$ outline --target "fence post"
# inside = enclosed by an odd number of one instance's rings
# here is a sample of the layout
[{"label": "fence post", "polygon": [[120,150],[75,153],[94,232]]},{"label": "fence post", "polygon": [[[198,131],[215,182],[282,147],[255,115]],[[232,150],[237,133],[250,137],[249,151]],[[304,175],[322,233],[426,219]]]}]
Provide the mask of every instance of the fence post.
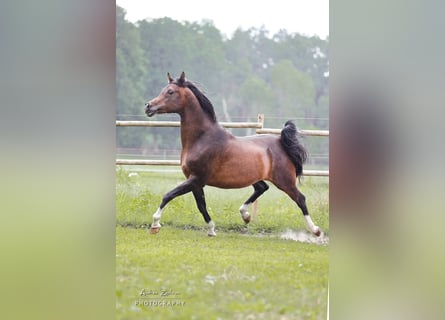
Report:
[{"label": "fence post", "polygon": [[257,199],[253,202],[252,207],[252,217],[251,215],[252,221],[256,221],[258,216],[258,209],[259,199]]},{"label": "fence post", "polygon": [[261,128],[257,128],[256,131],[260,130],[258,129],[263,129],[264,127],[264,114],[258,114],[258,123],[261,124]]},{"label": "fence post", "polygon": [[[259,203],[257,198],[253,203],[252,206],[252,217],[251,217],[253,221],[256,221],[258,216],[258,207]],[[257,134],[257,131],[264,128],[264,114],[258,114],[258,122],[261,126],[261,128],[257,128],[256,131]]]}]

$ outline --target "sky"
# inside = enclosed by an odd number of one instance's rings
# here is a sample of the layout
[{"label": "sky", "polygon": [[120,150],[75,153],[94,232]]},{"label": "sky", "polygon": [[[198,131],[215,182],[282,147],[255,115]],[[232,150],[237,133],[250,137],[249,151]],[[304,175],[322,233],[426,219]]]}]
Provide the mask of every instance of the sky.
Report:
[{"label": "sky", "polygon": [[145,19],[153,19],[167,17],[180,21],[200,22],[204,19],[212,20],[216,28],[230,38],[234,31],[240,26],[244,31],[251,27],[259,28],[263,26],[273,35],[281,29],[285,29],[290,33],[298,33],[309,36],[317,35],[325,40],[329,33],[329,0],[276,0],[270,1],[258,0],[254,1],[228,0],[213,1],[207,0],[168,0],[164,1],[124,0],[116,0],[117,5],[127,10],[126,19],[132,22]]}]

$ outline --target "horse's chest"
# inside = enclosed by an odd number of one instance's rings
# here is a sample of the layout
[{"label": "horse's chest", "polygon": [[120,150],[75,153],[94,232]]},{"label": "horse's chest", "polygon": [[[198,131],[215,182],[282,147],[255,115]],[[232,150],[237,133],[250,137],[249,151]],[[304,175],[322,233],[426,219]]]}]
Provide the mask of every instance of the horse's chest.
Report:
[{"label": "horse's chest", "polygon": [[181,164],[182,170],[186,176],[191,174],[195,175],[199,175],[206,170],[211,163],[216,153],[208,149],[202,148],[190,149],[192,150],[183,151],[181,155]]}]

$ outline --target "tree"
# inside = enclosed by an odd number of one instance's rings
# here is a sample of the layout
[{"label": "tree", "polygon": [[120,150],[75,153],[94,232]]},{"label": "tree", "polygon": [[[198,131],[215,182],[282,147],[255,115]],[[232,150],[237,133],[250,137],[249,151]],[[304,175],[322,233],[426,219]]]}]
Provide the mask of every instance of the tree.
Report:
[{"label": "tree", "polygon": [[[136,27],[131,23],[125,20],[125,10],[117,6],[116,11],[116,92],[117,118],[122,118],[126,115],[136,115],[143,114],[144,98],[144,78],[148,70],[148,60],[141,49],[139,33]],[[120,128],[117,137],[117,145],[131,147],[136,146],[140,146],[144,137],[140,135],[136,135],[134,130],[127,130],[131,128]]]},{"label": "tree", "polygon": [[275,96],[276,108],[274,114],[279,116],[296,117],[311,117],[311,111],[314,106],[315,87],[310,76],[298,70],[290,60],[282,60],[275,65],[272,71],[271,81]]}]

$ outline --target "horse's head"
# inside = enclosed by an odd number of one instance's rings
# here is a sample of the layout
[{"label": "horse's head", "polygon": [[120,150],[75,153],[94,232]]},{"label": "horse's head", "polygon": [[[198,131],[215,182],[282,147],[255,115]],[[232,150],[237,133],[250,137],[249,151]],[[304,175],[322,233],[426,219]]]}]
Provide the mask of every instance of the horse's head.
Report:
[{"label": "horse's head", "polygon": [[183,108],[184,101],[183,97],[184,93],[183,94],[184,89],[177,84],[184,83],[185,79],[185,74],[186,73],[182,72],[180,78],[175,82],[168,72],[168,85],[162,89],[161,93],[155,98],[151,100],[145,104],[145,112],[148,117],[152,116],[159,113],[180,113]]}]

